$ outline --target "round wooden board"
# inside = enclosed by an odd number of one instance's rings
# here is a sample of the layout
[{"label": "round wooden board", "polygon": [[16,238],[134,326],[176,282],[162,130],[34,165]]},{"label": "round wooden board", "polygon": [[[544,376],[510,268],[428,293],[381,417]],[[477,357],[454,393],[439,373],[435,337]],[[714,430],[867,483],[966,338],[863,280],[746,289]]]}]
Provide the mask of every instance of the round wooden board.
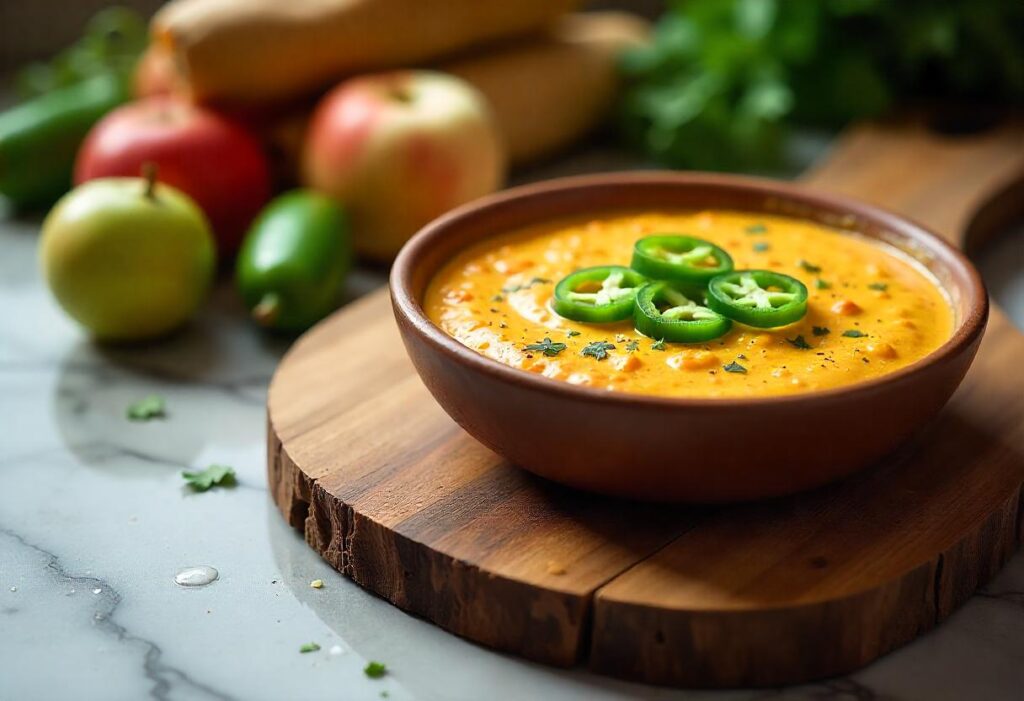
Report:
[{"label": "round wooden board", "polygon": [[[537,661],[566,666],[582,661],[597,672],[654,683],[689,686],[776,685],[843,673],[863,665],[939,623],[1003,565],[1022,537],[1018,517],[1024,473],[1024,338],[996,308],[974,366],[961,389],[936,421],[896,455],[848,480],[810,493],[758,504],[705,508],[638,504],[588,495],[545,482],[511,466],[470,438],[433,402],[405,355],[383,290],[345,308],[303,336],[284,358],[271,384],[268,399],[268,472],[274,499],[289,522],[339,571],[387,600],[468,639]],[[830,158],[807,179],[811,185],[846,192],[909,214],[958,240],[982,235],[1001,222],[1019,195],[1024,163],[1024,130],[1013,124],[982,136],[947,141],[912,125],[858,128],[846,135]]]}]

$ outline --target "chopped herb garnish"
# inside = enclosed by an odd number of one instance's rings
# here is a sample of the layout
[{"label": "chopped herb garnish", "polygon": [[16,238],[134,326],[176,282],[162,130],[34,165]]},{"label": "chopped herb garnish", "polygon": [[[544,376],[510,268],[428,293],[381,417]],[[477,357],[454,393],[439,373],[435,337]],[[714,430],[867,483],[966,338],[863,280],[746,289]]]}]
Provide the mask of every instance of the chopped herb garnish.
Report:
[{"label": "chopped herb garnish", "polygon": [[160,395],[150,395],[139,401],[134,403],[127,408],[126,415],[129,420],[136,421],[147,421],[154,418],[162,418],[166,416],[165,409],[165,400]]},{"label": "chopped herb garnish", "polygon": [[863,332],[856,329],[851,329],[843,332],[841,336],[852,338],[860,338],[868,335]]},{"label": "chopped herb garnish", "polygon": [[664,339],[660,339],[653,342],[651,346],[652,350],[665,351],[666,349],[666,343]]},{"label": "chopped herb garnish", "polygon": [[796,348],[801,349],[810,349],[811,347],[806,341],[802,335],[799,335],[792,339],[786,339],[786,341]]},{"label": "chopped herb garnish", "polygon": [[183,471],[182,475],[193,491],[204,492],[216,486],[226,487],[236,485],[236,475],[234,469],[226,466],[213,464],[201,471]]},{"label": "chopped herb garnish", "polygon": [[491,298],[492,303],[493,302],[503,302],[504,300],[504,296],[499,294],[495,295]]},{"label": "chopped herb garnish", "polygon": [[299,651],[301,653],[308,653],[318,651],[321,649],[321,646],[315,642],[310,642],[304,644],[300,646]]},{"label": "chopped herb garnish", "polygon": [[737,358],[742,360],[746,360],[747,358],[748,357],[743,354],[739,354],[737,357]]},{"label": "chopped herb garnish", "polygon": [[533,343],[525,346],[525,350],[530,351],[537,351],[541,352],[546,356],[552,357],[557,355],[566,349],[566,344],[559,342],[553,342],[550,338],[546,337],[541,342]]},{"label": "chopped herb garnish", "polygon": [[814,336],[824,336],[830,334],[830,329],[826,327],[813,326],[812,331]]},{"label": "chopped herb garnish", "polygon": [[723,369],[727,372],[734,373],[747,374],[747,369],[735,361],[723,366]]},{"label": "chopped herb garnish", "polygon": [[747,234],[755,235],[760,234],[767,232],[767,227],[761,223],[757,223],[752,225],[747,226],[745,230]]},{"label": "chopped herb garnish", "polygon": [[887,283],[876,282],[866,285],[870,289],[880,291],[886,291],[888,287]]},{"label": "chopped herb garnish", "polygon": [[500,291],[504,293],[512,293],[531,288],[532,287],[537,284],[546,284],[551,282],[551,280],[534,276],[529,282],[522,284],[504,288]]},{"label": "chopped herb garnish", "polygon": [[605,359],[608,355],[608,351],[615,348],[614,344],[612,344],[606,341],[597,341],[589,344],[582,349],[581,355],[592,357],[599,361]]},{"label": "chopped herb garnish", "polygon": [[385,664],[377,661],[369,661],[364,669],[364,674],[368,677],[374,679],[378,679],[382,677],[388,672]]},{"label": "chopped herb garnish", "polygon": [[639,347],[639,342],[634,339],[629,341],[625,345],[625,350],[628,352],[635,352]]},{"label": "chopped herb garnish", "polygon": [[577,336],[581,334],[582,333],[576,330],[570,330],[566,333],[569,337],[573,337]]},{"label": "chopped herb garnish", "polygon": [[758,242],[753,245],[753,250],[756,252],[764,252],[770,250],[770,245],[765,242]]},{"label": "chopped herb garnish", "polygon": [[825,290],[830,289],[832,285],[828,282],[822,279],[818,278],[815,282],[816,288],[820,290]]},{"label": "chopped herb garnish", "polygon": [[808,261],[801,259],[799,262],[799,266],[807,272],[812,273],[817,273],[821,272],[821,267],[813,264]]}]

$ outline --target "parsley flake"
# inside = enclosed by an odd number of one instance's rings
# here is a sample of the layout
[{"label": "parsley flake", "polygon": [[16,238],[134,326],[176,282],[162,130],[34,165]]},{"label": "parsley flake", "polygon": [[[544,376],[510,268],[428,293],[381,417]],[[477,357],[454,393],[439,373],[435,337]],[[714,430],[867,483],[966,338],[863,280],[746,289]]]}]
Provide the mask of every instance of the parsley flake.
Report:
[{"label": "parsley flake", "polygon": [[183,471],[182,475],[193,491],[204,492],[216,486],[226,487],[236,485],[236,475],[233,468],[221,465],[213,464],[201,471]]},{"label": "parsley flake", "polygon": [[581,335],[581,332],[580,332],[576,330],[570,330],[566,333],[569,337],[573,337]]},{"label": "parsley flake", "polygon": [[887,283],[875,282],[867,285],[868,288],[873,290],[880,291],[886,291],[888,287]]},{"label": "parsley flake", "polygon": [[767,227],[762,223],[756,223],[745,228],[746,233],[751,235],[762,234],[767,232]]},{"label": "parsley flake", "polygon": [[581,355],[592,357],[599,361],[608,357],[608,351],[614,349],[615,345],[605,341],[597,341],[589,344],[582,349]]},{"label": "parsley flake", "polygon": [[728,364],[723,366],[723,368],[726,372],[743,374],[747,374],[747,369],[734,360]]},{"label": "parsley flake", "polygon": [[814,336],[824,336],[830,334],[830,329],[826,327],[813,326],[812,331]]},{"label": "parsley flake", "polygon": [[566,349],[566,343],[554,342],[546,336],[543,341],[531,344],[525,346],[525,350],[542,352],[545,356],[552,357],[557,355]]},{"label": "parsley flake", "polygon": [[497,294],[491,297],[491,302],[502,302],[505,300],[504,299],[503,295]]},{"label": "parsley flake", "polygon": [[308,653],[318,651],[321,649],[321,646],[315,642],[310,642],[304,644],[300,646],[299,651],[301,653]]},{"label": "parsley flake", "polygon": [[627,342],[624,349],[628,352],[633,352],[637,351],[639,347],[639,342],[634,339]]},{"label": "parsley flake", "polygon": [[551,280],[539,277],[535,277],[526,283],[502,288],[502,292],[507,294],[529,289],[535,285],[540,284],[546,284],[551,282]]},{"label": "parsley flake", "polygon": [[664,339],[660,339],[653,342],[652,347],[651,345],[652,350],[665,351],[666,349],[666,343]]},{"label": "parsley flake", "polygon": [[126,413],[127,418],[132,421],[147,421],[154,418],[162,418],[166,416],[165,406],[165,402],[164,398],[158,395],[150,395],[132,404],[127,408]]},{"label": "parsley flake", "polygon": [[368,662],[363,671],[366,676],[372,679],[378,679],[382,677],[388,672],[385,664],[377,661]]},{"label": "parsley flake", "polygon": [[851,329],[843,332],[841,336],[852,338],[860,338],[868,335],[857,329]]},{"label": "parsley flake", "polygon": [[816,288],[820,290],[826,290],[832,288],[832,284],[822,279],[818,278],[815,282]]},{"label": "parsley flake", "polygon": [[786,341],[796,348],[801,349],[810,349],[811,347],[806,341],[802,335],[799,335],[792,339],[786,339]]},{"label": "parsley flake", "polygon": [[765,252],[770,249],[770,245],[765,242],[758,242],[753,245],[753,250],[756,252]]},{"label": "parsley flake", "polygon": [[808,261],[801,259],[798,264],[804,270],[809,273],[817,273],[821,272],[821,267],[811,263]]}]

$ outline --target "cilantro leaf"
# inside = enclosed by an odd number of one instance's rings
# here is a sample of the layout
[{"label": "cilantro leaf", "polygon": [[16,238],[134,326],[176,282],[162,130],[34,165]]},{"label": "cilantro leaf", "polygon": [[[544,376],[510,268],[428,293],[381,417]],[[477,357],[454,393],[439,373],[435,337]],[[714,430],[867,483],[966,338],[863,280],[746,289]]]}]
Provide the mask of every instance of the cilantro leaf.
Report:
[{"label": "cilantro leaf", "polygon": [[812,331],[814,336],[824,336],[830,334],[830,329],[827,327],[812,326]]},{"label": "cilantro leaf", "polygon": [[166,416],[165,402],[164,398],[158,395],[150,395],[132,404],[126,409],[126,417],[132,421],[147,421],[154,418],[162,418]]},{"label": "cilantro leaf", "polygon": [[378,679],[382,677],[388,672],[385,664],[377,661],[369,661],[364,669],[364,674],[371,679]]},{"label": "cilantro leaf", "polygon": [[538,277],[535,277],[526,283],[502,288],[502,293],[512,293],[528,289],[538,284],[546,284],[551,282],[552,280]]},{"label": "cilantro leaf", "polygon": [[592,357],[599,361],[608,357],[608,351],[614,349],[615,345],[605,341],[597,341],[589,344],[582,349],[581,355]]},{"label": "cilantro leaf", "polygon": [[212,464],[202,471],[183,471],[182,475],[193,491],[204,492],[216,486],[227,487],[236,485],[236,474],[233,468],[221,465]]},{"label": "cilantro leaf", "polygon": [[762,223],[755,223],[745,228],[745,233],[752,235],[762,234],[767,232],[767,227]]},{"label": "cilantro leaf", "polygon": [[747,374],[747,369],[735,361],[723,366],[723,369],[727,372],[734,373]]},{"label": "cilantro leaf", "polygon": [[655,340],[651,346],[652,350],[665,351],[666,349],[666,343],[664,339]]},{"label": "cilantro leaf", "polygon": [[559,342],[553,342],[550,338],[546,337],[542,341],[525,346],[525,350],[541,352],[546,356],[551,357],[556,356],[567,348],[566,344]]},{"label": "cilantro leaf", "polygon": [[638,350],[639,346],[639,342],[635,339],[628,341],[625,345],[625,350],[628,352],[634,352]]},{"label": "cilantro leaf", "polygon": [[576,330],[570,330],[566,333],[568,337],[573,337],[581,335],[581,332],[580,332]]},{"label": "cilantro leaf", "polygon": [[817,273],[821,272],[821,267],[813,264],[808,261],[801,259],[799,262],[799,266],[807,272],[810,273]]},{"label": "cilantro leaf", "polygon": [[826,290],[832,288],[832,284],[820,278],[815,281],[816,288],[820,290]]},{"label": "cilantro leaf", "polygon": [[796,348],[801,349],[810,349],[811,347],[806,341],[802,335],[799,335],[792,339],[786,339],[786,341]]},{"label": "cilantro leaf", "polygon": [[770,244],[763,242],[758,242],[753,245],[753,250],[756,252],[767,252],[770,248]]},{"label": "cilantro leaf", "polygon": [[868,288],[873,290],[880,291],[886,291],[888,287],[887,283],[875,282],[867,285]]},{"label": "cilantro leaf", "polygon": [[841,336],[852,338],[860,338],[868,335],[857,329],[851,329],[843,332]]},{"label": "cilantro leaf", "polygon": [[305,653],[314,652],[320,650],[321,646],[315,642],[310,642],[304,644],[300,646],[299,651],[301,653]]}]

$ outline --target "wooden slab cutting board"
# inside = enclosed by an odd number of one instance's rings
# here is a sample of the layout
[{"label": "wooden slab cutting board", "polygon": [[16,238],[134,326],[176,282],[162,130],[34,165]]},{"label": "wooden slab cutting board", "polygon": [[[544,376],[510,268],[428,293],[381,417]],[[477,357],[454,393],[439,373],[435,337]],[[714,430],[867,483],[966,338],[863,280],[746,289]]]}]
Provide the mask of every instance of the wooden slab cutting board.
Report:
[{"label": "wooden slab cutting board", "polygon": [[[541,662],[566,666],[580,662],[601,673],[661,684],[692,686],[776,685],[847,672],[870,661],[938,624],[1004,564],[1022,537],[1019,515],[1024,470],[1024,338],[996,308],[973,370],[937,421],[889,459],[841,483],[802,495],[756,504],[706,508],[631,503],[575,492],[517,470],[468,436],[435,404],[405,356],[384,290],[341,310],[302,337],[284,358],[269,388],[268,471],[273,497],[286,518],[340,572],[395,604],[472,641]],[[809,187],[852,194],[917,219],[963,246],[971,246],[1002,223],[1024,198],[1024,125],[1010,122],[981,134],[946,137],[911,122],[854,128],[839,141],[829,158],[804,179]]]}]

